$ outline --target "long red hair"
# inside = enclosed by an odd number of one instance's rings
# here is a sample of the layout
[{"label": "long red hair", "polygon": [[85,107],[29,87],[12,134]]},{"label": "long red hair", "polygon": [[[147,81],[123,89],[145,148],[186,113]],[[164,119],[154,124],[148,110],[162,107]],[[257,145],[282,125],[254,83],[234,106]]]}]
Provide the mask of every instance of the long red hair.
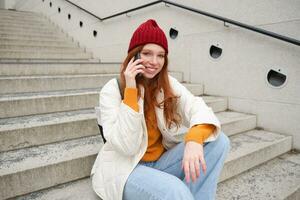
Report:
[{"label": "long red hair", "polygon": [[[164,108],[164,117],[168,128],[171,128],[172,124],[178,127],[181,121],[181,117],[177,110],[177,104],[178,98],[171,89],[168,76],[168,58],[166,53],[165,57],[165,61],[161,71],[153,78],[150,80],[150,84],[146,84],[146,79],[142,76],[136,78],[136,86],[141,85],[145,88],[144,101],[144,112],[146,117],[150,109],[154,109],[155,107]],[[120,80],[121,91],[124,95],[124,91],[126,86],[124,72],[130,60],[139,52],[143,49],[143,44],[131,50],[121,65]],[[162,88],[164,92],[164,100],[161,102],[157,102],[156,96],[157,96]],[[138,96],[141,97],[141,92],[138,86]]]}]

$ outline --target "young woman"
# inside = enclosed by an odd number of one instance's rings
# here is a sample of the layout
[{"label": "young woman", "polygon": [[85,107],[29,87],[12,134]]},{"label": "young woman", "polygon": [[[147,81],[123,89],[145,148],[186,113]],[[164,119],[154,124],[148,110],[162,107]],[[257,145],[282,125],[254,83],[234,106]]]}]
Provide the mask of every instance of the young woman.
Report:
[{"label": "young woman", "polygon": [[[104,200],[209,200],[214,199],[217,186],[217,182],[229,149],[229,140],[225,134],[220,131],[220,124],[213,112],[204,102],[202,98],[193,96],[188,90],[175,79],[168,75],[168,46],[166,36],[154,20],[149,20],[138,26],[131,39],[127,56],[122,66],[120,76],[120,90],[116,79],[110,80],[102,89],[100,93],[100,113],[98,117],[103,127],[104,135],[107,141],[99,153],[92,170],[92,182],[95,192]],[[190,127],[182,142],[175,137],[178,133],[181,126]],[[134,59],[136,54],[140,54],[140,58]],[[122,100],[121,94],[125,96]]]}]

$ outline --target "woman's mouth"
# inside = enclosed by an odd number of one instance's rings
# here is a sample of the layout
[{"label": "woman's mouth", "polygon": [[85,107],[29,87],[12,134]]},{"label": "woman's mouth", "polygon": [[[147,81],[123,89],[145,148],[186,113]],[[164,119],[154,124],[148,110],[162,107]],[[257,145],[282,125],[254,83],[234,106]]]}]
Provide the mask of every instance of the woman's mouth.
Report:
[{"label": "woman's mouth", "polygon": [[151,73],[152,73],[156,71],[156,68],[146,67],[145,66],[145,71]]}]

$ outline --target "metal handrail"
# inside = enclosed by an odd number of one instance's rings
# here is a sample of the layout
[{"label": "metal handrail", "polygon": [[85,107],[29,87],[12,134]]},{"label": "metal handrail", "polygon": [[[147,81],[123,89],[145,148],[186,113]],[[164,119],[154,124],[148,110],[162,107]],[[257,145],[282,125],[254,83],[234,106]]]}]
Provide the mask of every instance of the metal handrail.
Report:
[{"label": "metal handrail", "polygon": [[121,12],[118,13],[107,17],[101,18],[90,12],[73,3],[68,0],[64,0],[71,4],[91,15],[100,20],[101,21],[107,20],[121,15],[125,14],[151,6],[161,3],[169,4],[179,8],[193,12],[213,18],[224,22],[224,24],[227,23],[235,25],[249,30],[269,36],[295,45],[300,46],[300,41],[296,39],[278,34],[264,29],[258,28],[254,26],[249,25],[233,20],[213,14],[193,8],[176,3],[170,1],[164,0],[160,0],[150,3],[131,9]]}]

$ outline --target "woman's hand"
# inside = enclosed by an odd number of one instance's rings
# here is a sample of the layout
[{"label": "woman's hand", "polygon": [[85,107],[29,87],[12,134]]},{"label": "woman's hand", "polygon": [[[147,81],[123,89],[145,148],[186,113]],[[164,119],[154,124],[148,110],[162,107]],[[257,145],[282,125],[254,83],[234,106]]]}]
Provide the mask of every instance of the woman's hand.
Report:
[{"label": "woman's hand", "polygon": [[125,79],[126,83],[126,87],[131,88],[136,88],[136,82],[135,78],[138,73],[143,73],[144,71],[142,70],[146,68],[140,63],[142,63],[142,59],[138,59],[134,61],[134,57],[133,57],[128,64],[125,71],[124,72]]},{"label": "woman's hand", "polygon": [[186,143],[184,153],[182,164],[182,169],[184,170],[186,181],[188,184],[190,181],[190,177],[191,177],[193,182],[195,182],[200,175],[200,163],[203,172],[206,173],[206,163],[204,157],[203,149],[203,145],[193,141],[190,141]]}]

